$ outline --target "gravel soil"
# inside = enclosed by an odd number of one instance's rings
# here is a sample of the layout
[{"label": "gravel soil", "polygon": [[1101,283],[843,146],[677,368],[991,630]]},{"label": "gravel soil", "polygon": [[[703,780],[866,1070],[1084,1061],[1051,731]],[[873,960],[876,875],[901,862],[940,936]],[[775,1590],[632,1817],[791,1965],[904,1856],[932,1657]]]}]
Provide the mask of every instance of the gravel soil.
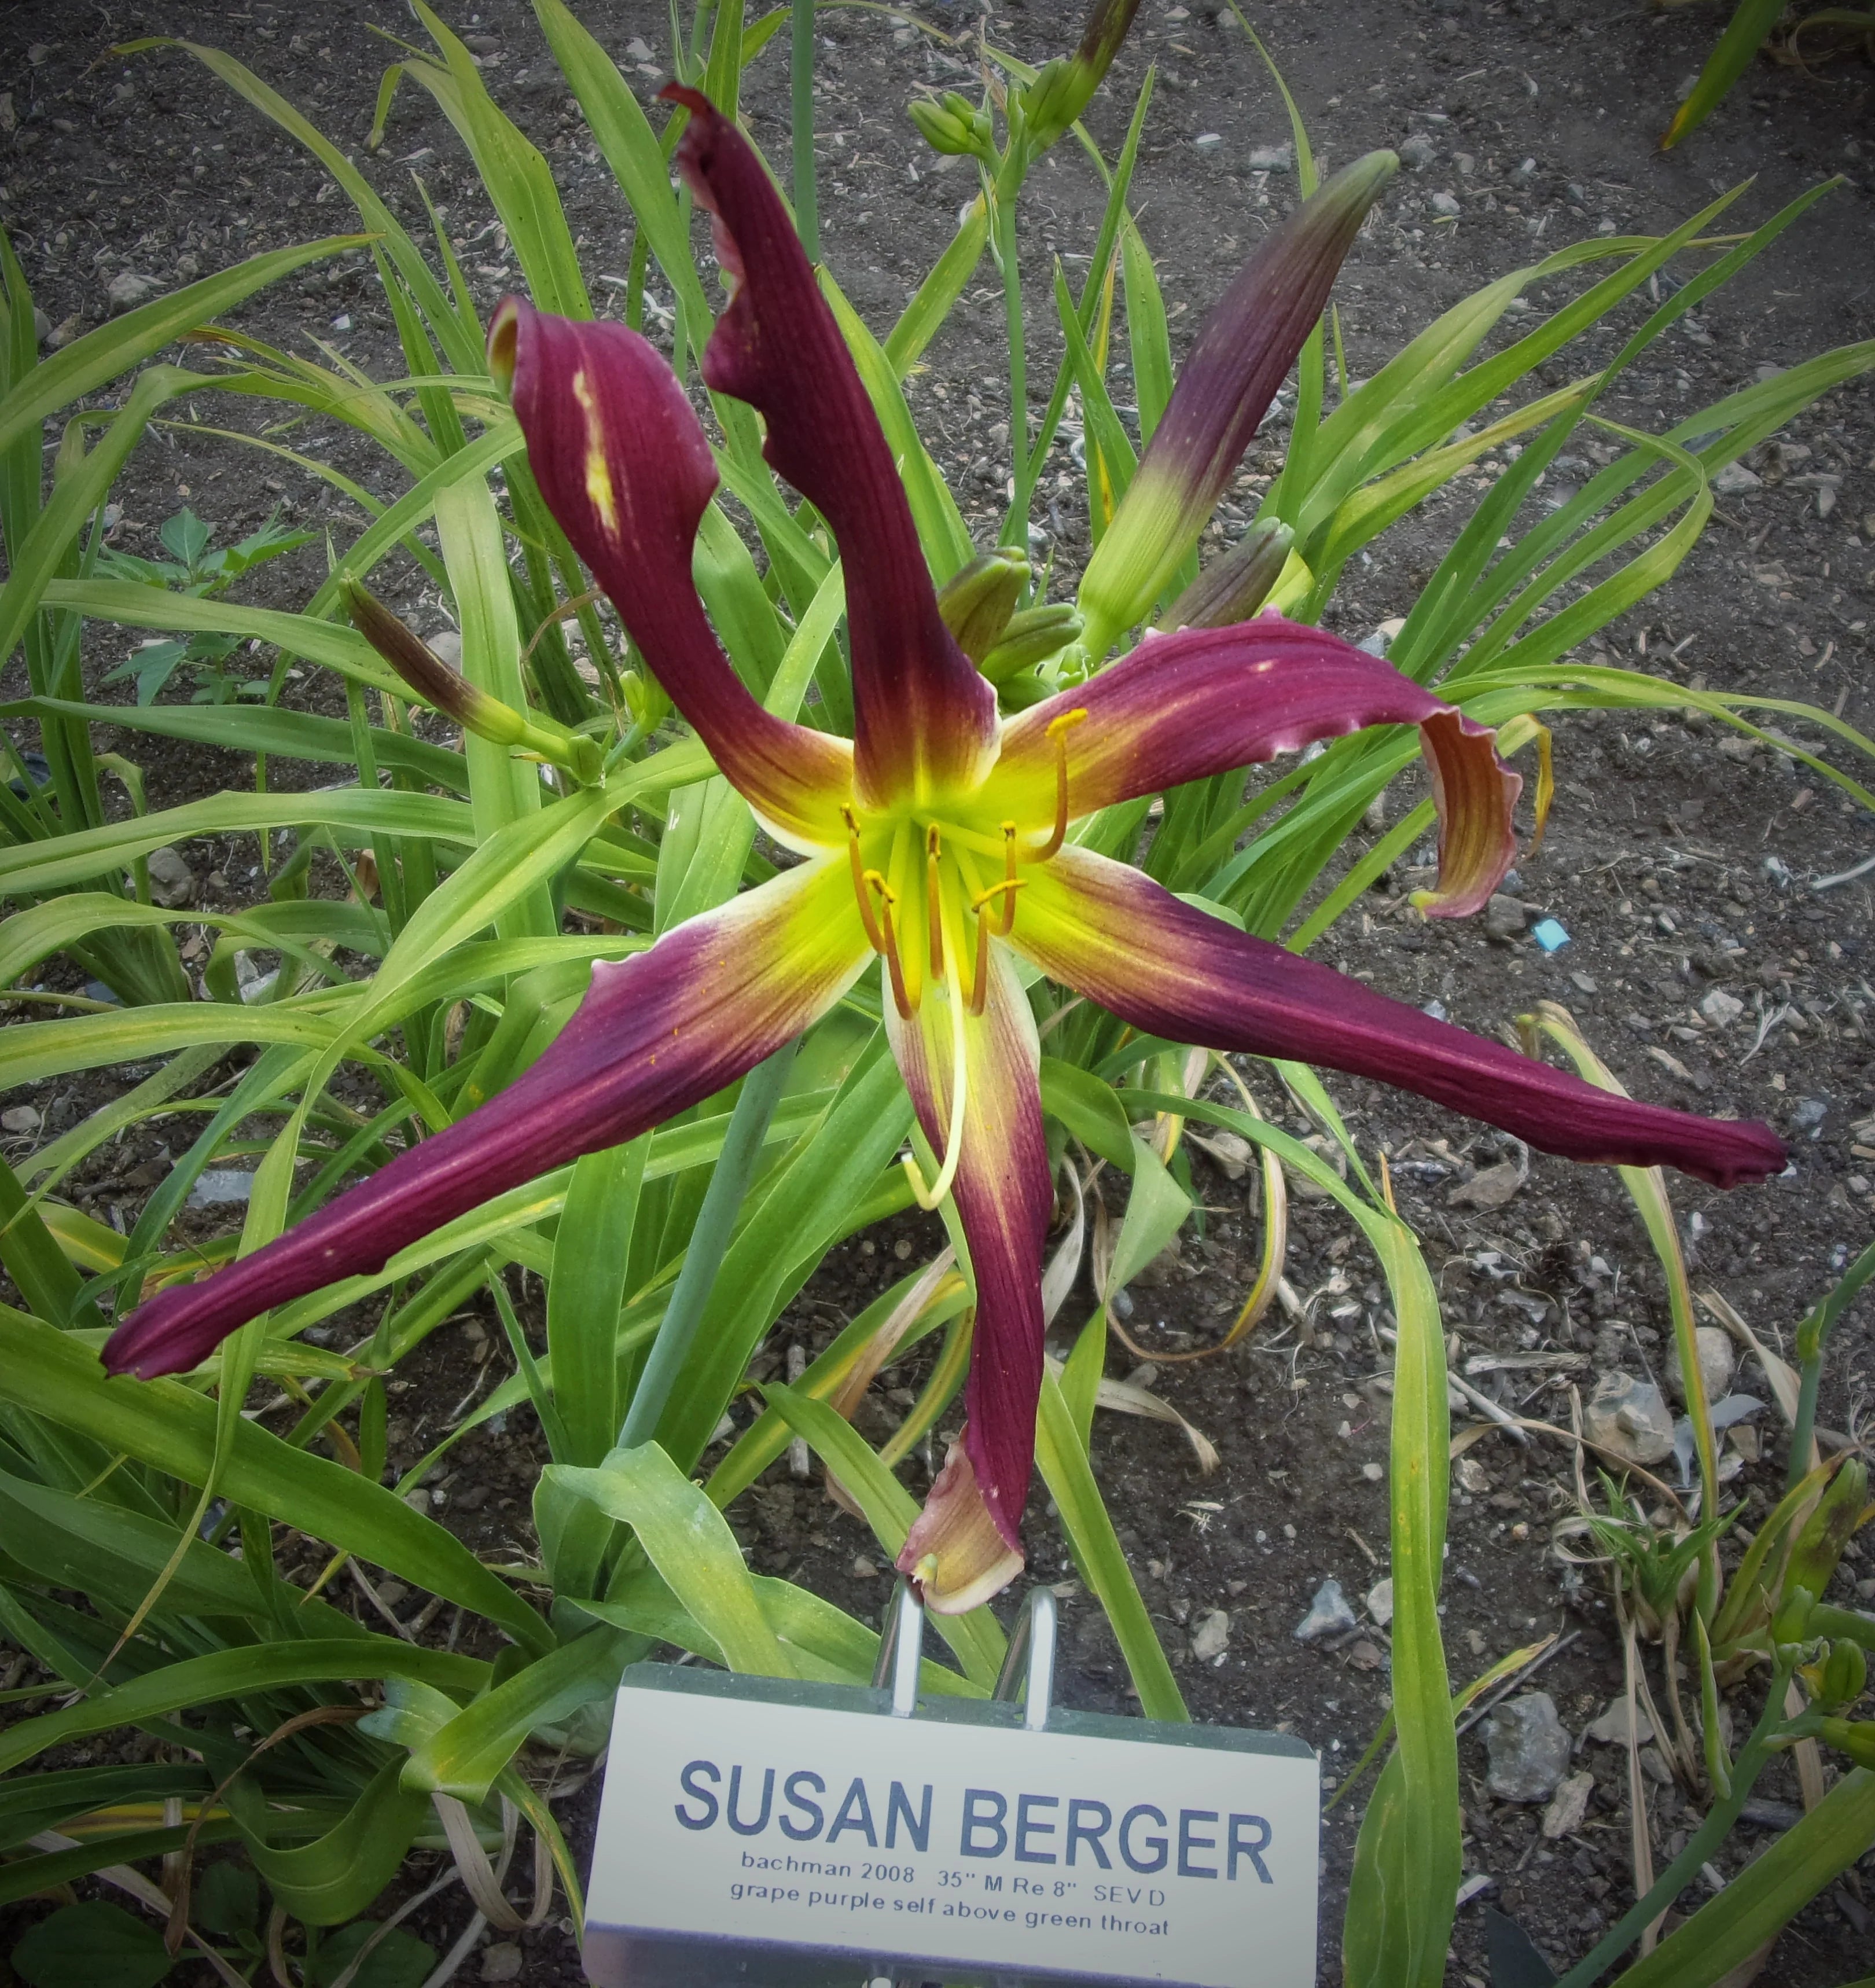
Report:
[{"label": "gravel soil", "polygon": [[[1566,1002],[1600,1053],[1637,1095],[1765,1118],[1790,1140],[1792,1166],[1772,1184],[1733,1195],[1673,1185],[1695,1283],[1787,1351],[1796,1324],[1869,1236],[1875,1194],[1870,877],[1816,887],[1875,857],[1875,816],[1789,755],[1679,712],[1559,715],[1556,809],[1492,935],[1406,915],[1417,877],[1400,869],[1343,922],[1323,955],[1455,1021],[1495,1033],[1539,997]],[[1475,0],[1268,0],[1255,19],[1331,164],[1380,144],[1410,162],[1362,235],[1336,294],[1352,374],[1486,281],[1599,232],[1660,231],[1755,174],[1731,215],[1715,227],[1752,226],[1833,174],[1842,184],[1603,403],[1610,418],[1652,429],[1825,347],[1875,336],[1875,124],[1870,69],[1759,66],[1704,130],[1671,155],[1654,147],[1681,85],[1702,60],[1723,11]],[[1150,1382],[1218,1446],[1208,1477],[1175,1428],[1103,1415],[1096,1469],[1195,1717],[1306,1736],[1322,1752],[1325,1783],[1338,1783],[1387,1702],[1388,1646],[1361,1598],[1387,1574],[1385,1293],[1358,1234],[1330,1202],[1293,1208],[1287,1280],[1298,1302],[1214,1360],[1160,1366]],[[168,35],[227,49],[361,157],[379,77],[408,20],[358,0],[0,10],[0,213],[56,339],[103,320],[113,278],[163,286],[350,223],[316,166],[184,53],[113,52],[113,44]],[[1664,1381],[1664,1289],[1619,1180],[1569,1168],[1414,1100],[1336,1082],[1363,1151],[1387,1154],[1438,1280],[1458,1370],[1495,1403],[1566,1425],[1569,1390],[1616,1368]],[[1826,397],[1753,458],[1669,585],[1605,632],[1606,661],[1639,661],[1688,688],[1809,701],[1865,728],[1875,614],[1875,396],[1854,380]],[[1147,1],[1090,124],[1110,152],[1147,63],[1158,84],[1135,187],[1180,351],[1242,259],[1294,203],[1281,102],[1254,50],[1212,0]],[[1575,1509],[1569,1445],[1484,1433],[1454,1465],[1446,1644],[1455,1680],[1544,1635],[1563,1639],[1536,1681],[1579,1736],[1623,1676],[1604,1575],[1557,1554],[1552,1529]],[[966,171],[933,158],[903,115],[923,84],[968,86],[971,64],[887,17],[829,12],[820,22],[820,124],[825,255],[860,312],[883,333],[931,262],[970,190]],[[1586,1743],[1575,1763],[1596,1778],[1581,1826],[1555,1841],[1488,1786],[1478,1732],[1461,1743],[1468,1871],[1485,1875],[1459,1915],[1451,1978],[1483,1988],[1482,1905],[1511,1912],[1559,1966],[1584,1952],[1632,1900],[1626,1764],[1620,1750]],[[329,529],[341,545],[362,523],[343,495],[275,457],[201,432],[173,428],[145,440],[121,487],[117,543],[154,553],[156,526],[184,503],[226,539],[277,513],[319,542],[257,575],[245,598],[290,607],[323,573]],[[597,289],[629,267],[628,223],[522,0],[481,0],[452,23],[471,36],[490,88],[549,157]],[[984,544],[993,534],[1009,432],[988,262],[910,389],[914,409]],[[1206,1226],[1135,1282],[1130,1330],[1153,1354],[1189,1351],[1217,1337],[1255,1273],[1262,1227],[1252,1181],[1195,1153]],[[860,1525],[784,1464],[735,1518],[758,1568],[787,1574],[858,1612],[876,1614],[888,1572]],[[438,202],[485,309],[518,280],[464,152],[440,111],[407,81],[373,178],[414,223],[416,173]],[[289,279],[233,321],[302,352],[315,339],[380,377],[400,370],[390,323],[357,255]],[[432,1486],[438,1513],[491,1554],[531,1552],[529,1492],[546,1455],[531,1416],[477,1432]],[[907,1265],[941,1246],[935,1222],[901,1220],[835,1253],[761,1357],[778,1370],[792,1341],[811,1354]],[[1331,625],[1360,636],[1409,607],[1493,465],[1392,531],[1349,573]],[[394,1385],[390,1466],[407,1467],[447,1423],[501,1346],[499,1327],[471,1317],[437,1334]],[[1867,1973],[1875,1952],[1875,1877],[1868,1861],[1806,1909],[1759,1978],[1826,1988]],[[1090,245],[1101,189],[1071,143],[1039,168],[1025,209],[1025,274],[1045,384],[1057,345],[1046,326],[1052,261]],[[1129,1709],[1128,1687],[1100,1611],[1074,1583],[1041,1499],[1031,1513],[1032,1574],[1061,1582],[1066,1622],[1060,1691],[1067,1703]],[[135,758],[167,805],[252,779],[252,759],[129,733],[100,742]],[[1823,1394],[1827,1441],[1865,1439],[1875,1370],[1862,1312],[1838,1330]],[[73,1185],[83,1205],[131,1223],[166,1161],[154,1131],[98,1158]],[[462,1978],[572,1983],[582,1977],[562,1921],[495,1942]],[[587,0],[580,14],[647,96],[657,88],[663,9]],[[1338,1927],[1363,1788],[1325,1820],[1321,1978],[1339,1980]],[[1013,4],[993,17],[995,39],[1032,61],[1073,42],[1079,22],[1062,0]],[[786,169],[786,34],[770,46],[745,87],[751,129]],[[185,847],[204,903],[248,900],[259,860],[251,837]],[[1783,1432],[1770,1414],[1729,1447],[1751,1524],[1782,1479]],[[309,425],[278,437],[389,498],[397,488],[370,443]],[[1071,576],[1086,555],[1064,451],[1043,507],[1056,566]],[[64,1081],[12,1097],[44,1114],[16,1153],[91,1110],[106,1089]],[[1292,1631],[1332,1577],[1360,1610],[1362,1626],[1324,1644]],[[1684,1790],[1649,1781],[1656,1858],[1684,1841],[1698,1812]],[[185,419],[253,434],[277,411],[204,387]],[[861,1425],[876,1440],[922,1379],[915,1361],[887,1375]],[[1556,384],[1612,354],[1631,313],[1542,372]],[[1279,430],[1252,447],[1235,516],[1280,465]],[[1832,1598],[1875,1597],[1875,1557],[1851,1547]],[[441,1949],[466,1907],[453,1893],[412,1922]],[[1772,1839],[1748,1827],[1716,1862],[1722,1880]],[[308,677],[289,696],[312,709],[343,709],[332,685]],[[562,1806],[583,1856],[596,1784]],[[1316,1130],[1253,1068],[1259,1097],[1305,1134]],[[1544,917],[1569,942],[1546,953],[1522,928]],[[269,768],[269,781],[317,784],[326,770]],[[1064,1336],[1091,1307],[1084,1285],[1062,1314]],[[93,681],[123,658],[100,634]],[[1797,1799],[1794,1774],[1767,1777],[1775,1802]],[[953,35],[975,30],[959,8],[934,10]],[[1735,1384],[1768,1397],[1755,1364]]]}]

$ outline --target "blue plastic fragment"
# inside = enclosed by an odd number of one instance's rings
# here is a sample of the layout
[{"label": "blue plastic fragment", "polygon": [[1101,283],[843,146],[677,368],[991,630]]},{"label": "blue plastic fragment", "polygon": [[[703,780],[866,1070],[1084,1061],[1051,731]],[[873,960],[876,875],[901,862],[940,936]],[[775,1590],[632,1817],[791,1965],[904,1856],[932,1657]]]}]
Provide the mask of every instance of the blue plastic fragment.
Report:
[{"label": "blue plastic fragment", "polygon": [[1532,929],[1532,936],[1546,953],[1553,953],[1570,942],[1570,935],[1562,925],[1554,918],[1545,918],[1536,924]]}]

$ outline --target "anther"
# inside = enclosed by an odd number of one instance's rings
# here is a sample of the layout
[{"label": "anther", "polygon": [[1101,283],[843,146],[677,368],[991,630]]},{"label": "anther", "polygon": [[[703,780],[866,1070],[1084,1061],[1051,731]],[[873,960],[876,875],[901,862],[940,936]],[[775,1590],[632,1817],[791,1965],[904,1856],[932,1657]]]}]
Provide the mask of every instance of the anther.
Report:
[{"label": "anther", "polygon": [[882,874],[874,870],[863,872],[863,887],[877,890],[880,899],[878,923],[881,935],[877,949],[885,955],[896,1006],[901,1017],[908,1019],[916,1013],[907,996],[897,943],[891,910],[897,898]]},{"label": "anther", "polygon": [[860,922],[865,926],[867,942],[876,953],[885,952],[885,939],[873,914],[872,900],[866,894],[867,870],[860,857],[860,825],[850,807],[842,807],[840,814],[846,824],[846,860],[853,865],[853,894],[860,901]]},{"label": "anther", "polygon": [[1005,901],[1002,931],[1006,933],[1012,926],[1016,892],[1023,887],[1023,881],[1011,877],[995,884],[978,895],[972,905],[977,916],[977,952],[972,991],[968,1011],[973,1016],[981,1016],[987,1000],[989,939],[987,912],[992,901],[1000,897]]},{"label": "anther", "polygon": [[930,971],[934,980],[941,976],[944,969],[940,891],[940,832],[935,823],[927,826],[926,895],[927,913]]},{"label": "anther", "polygon": [[1005,820],[1000,824],[1004,841],[1005,869],[1005,883],[1009,888],[1004,903],[999,935],[1006,937],[1012,928],[1015,911],[1014,888],[1017,881],[1016,849],[1017,825],[1012,820]]},{"label": "anther", "polygon": [[1037,860],[1048,860],[1057,853],[1064,841],[1068,823],[1068,766],[1066,734],[1086,718],[1089,712],[1083,708],[1076,708],[1056,718],[1047,725],[1047,735],[1056,747],[1056,820],[1050,840],[1038,854]]}]

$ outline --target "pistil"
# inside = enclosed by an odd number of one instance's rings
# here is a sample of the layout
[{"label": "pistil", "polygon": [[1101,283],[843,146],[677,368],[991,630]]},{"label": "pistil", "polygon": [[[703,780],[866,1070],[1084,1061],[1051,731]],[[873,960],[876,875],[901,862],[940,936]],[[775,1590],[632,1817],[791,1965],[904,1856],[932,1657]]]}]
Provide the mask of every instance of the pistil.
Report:
[{"label": "pistil", "polygon": [[945,971],[940,894],[941,840],[938,827],[934,823],[928,825],[926,832],[926,897],[927,915],[929,967],[934,981]]},{"label": "pistil", "polygon": [[951,1111],[942,1162],[936,1182],[927,1188],[916,1154],[908,1151],[902,1156],[902,1164],[917,1202],[927,1212],[936,1211],[952,1186],[961,1160],[965,1134],[968,1092],[968,1039],[966,1010],[954,950],[946,979],[952,1017],[952,1055]]},{"label": "pistil", "polygon": [[1013,924],[1015,894],[1023,885],[1022,881],[1012,876],[993,885],[975,897],[972,905],[977,917],[977,952],[969,1013],[974,1016],[982,1015],[986,1003],[990,933],[988,928],[988,911],[992,901],[1000,897],[1005,901],[1001,931],[1006,934]]},{"label": "pistil", "polygon": [[1056,748],[1056,806],[1055,825],[1049,840],[1037,854],[1036,860],[1049,860],[1058,852],[1064,840],[1068,823],[1068,793],[1069,784],[1066,733],[1088,718],[1085,708],[1076,708],[1056,718],[1047,727],[1047,735]]},{"label": "pistil", "polygon": [[843,806],[841,812],[849,832],[850,864],[855,894],[867,938],[876,954],[887,951],[887,942],[873,914],[869,893],[867,873],[863,863],[859,826],[853,810],[850,804]]},{"label": "pistil", "polygon": [[1012,928],[1015,914],[1015,891],[1017,886],[1016,854],[1017,824],[1012,820],[1005,820],[1000,824],[1003,837],[1005,890],[999,935],[1007,937]]}]

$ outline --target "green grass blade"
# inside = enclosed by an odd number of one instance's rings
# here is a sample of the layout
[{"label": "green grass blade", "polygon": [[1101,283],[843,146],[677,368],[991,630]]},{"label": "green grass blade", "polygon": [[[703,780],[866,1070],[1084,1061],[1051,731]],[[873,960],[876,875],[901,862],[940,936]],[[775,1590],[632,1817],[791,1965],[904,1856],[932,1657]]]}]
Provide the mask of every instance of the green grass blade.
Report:
[{"label": "green grass blade", "polygon": [[1762,49],[1785,9],[1785,0],[1741,0],[1691,91],[1682,103],[1659,142],[1661,150],[1668,150],[1703,123],[1727,95]]}]

